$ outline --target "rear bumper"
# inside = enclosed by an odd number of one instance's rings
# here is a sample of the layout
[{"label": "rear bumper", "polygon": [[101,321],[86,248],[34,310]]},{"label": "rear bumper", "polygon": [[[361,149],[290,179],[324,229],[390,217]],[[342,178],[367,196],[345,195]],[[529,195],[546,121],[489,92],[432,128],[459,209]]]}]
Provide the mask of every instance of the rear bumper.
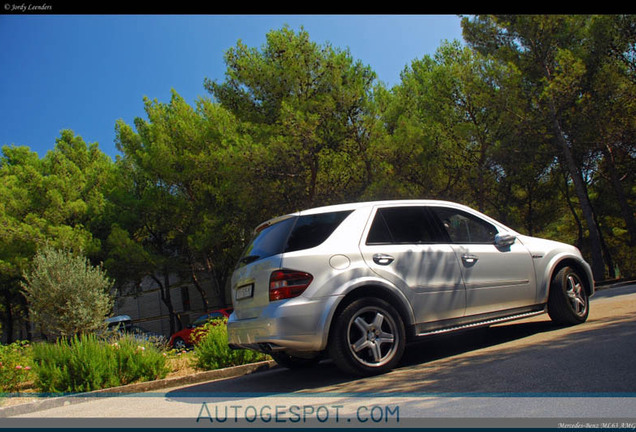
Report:
[{"label": "rear bumper", "polygon": [[307,299],[300,297],[289,300],[272,302],[266,307],[262,309],[260,315],[252,318],[238,319],[236,311],[231,315],[227,325],[229,345],[233,348],[246,348],[268,353],[275,351],[319,352],[325,349],[328,335],[330,318],[340,297],[333,296],[316,299]]}]

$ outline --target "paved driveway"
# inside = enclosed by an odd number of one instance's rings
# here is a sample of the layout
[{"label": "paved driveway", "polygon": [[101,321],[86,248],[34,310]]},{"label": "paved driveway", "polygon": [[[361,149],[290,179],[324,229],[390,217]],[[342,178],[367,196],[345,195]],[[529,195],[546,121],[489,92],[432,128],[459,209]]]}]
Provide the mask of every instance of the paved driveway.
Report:
[{"label": "paved driveway", "polygon": [[274,369],[252,375],[154,392],[114,397],[100,397],[90,401],[2,420],[2,427],[81,426],[93,427],[146,426],[175,427],[271,427],[280,428],[306,426],[389,427],[606,427],[636,429],[636,285],[599,291],[594,298],[588,322],[579,326],[564,328],[554,326],[546,315],[527,320],[427,340],[409,347],[401,366],[393,372],[376,377],[359,379],[344,375],[327,361],[312,369],[296,371]]}]

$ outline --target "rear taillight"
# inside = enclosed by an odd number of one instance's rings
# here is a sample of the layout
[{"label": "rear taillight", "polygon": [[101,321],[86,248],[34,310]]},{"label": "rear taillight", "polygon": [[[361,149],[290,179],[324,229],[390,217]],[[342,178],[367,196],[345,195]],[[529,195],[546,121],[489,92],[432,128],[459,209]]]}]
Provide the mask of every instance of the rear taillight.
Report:
[{"label": "rear taillight", "polygon": [[308,273],[298,271],[284,270],[279,270],[272,273],[270,277],[270,282],[269,297],[271,301],[293,298],[298,296],[303,293],[313,280],[313,276]]}]

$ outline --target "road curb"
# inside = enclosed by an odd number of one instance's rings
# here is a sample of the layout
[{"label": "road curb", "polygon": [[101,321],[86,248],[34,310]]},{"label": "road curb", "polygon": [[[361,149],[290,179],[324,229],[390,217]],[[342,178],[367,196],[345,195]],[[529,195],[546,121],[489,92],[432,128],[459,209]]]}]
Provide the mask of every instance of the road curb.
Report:
[{"label": "road curb", "polygon": [[201,372],[185,376],[131,384],[123,386],[70,395],[50,397],[46,397],[42,400],[6,407],[0,407],[0,418],[11,417],[68,405],[86,402],[99,397],[115,397],[123,394],[140,393],[161,390],[169,388],[241,376],[268,370],[276,366],[275,362],[273,360]]},{"label": "road curb", "polygon": [[628,279],[623,279],[625,280],[611,281],[604,281],[600,283],[596,283],[594,287],[598,290],[601,290],[613,288],[619,288],[627,286],[636,284],[636,280]]}]

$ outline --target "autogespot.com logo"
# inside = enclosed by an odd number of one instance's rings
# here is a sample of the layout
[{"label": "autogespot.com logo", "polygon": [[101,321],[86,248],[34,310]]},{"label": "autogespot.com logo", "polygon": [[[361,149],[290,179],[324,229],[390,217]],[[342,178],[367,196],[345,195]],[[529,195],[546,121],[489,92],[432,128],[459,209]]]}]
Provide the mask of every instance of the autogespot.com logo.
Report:
[{"label": "autogespot.com logo", "polygon": [[400,411],[398,405],[362,405],[358,406],[332,405],[265,405],[261,406],[245,405],[219,405],[202,402],[196,422],[205,422],[226,424],[231,423],[244,423],[249,424],[260,423],[323,424],[327,423],[342,424],[352,423],[365,424],[399,424]]}]

